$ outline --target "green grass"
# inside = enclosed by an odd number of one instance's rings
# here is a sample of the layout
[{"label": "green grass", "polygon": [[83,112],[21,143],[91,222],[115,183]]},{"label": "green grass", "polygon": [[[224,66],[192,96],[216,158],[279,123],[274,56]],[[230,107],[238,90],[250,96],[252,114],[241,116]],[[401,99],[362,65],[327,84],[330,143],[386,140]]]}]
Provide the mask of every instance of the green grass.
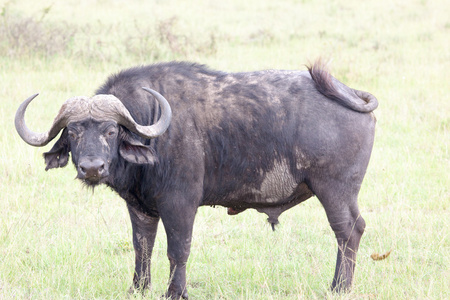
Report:
[{"label": "green grass", "polygon": [[[336,242],[320,203],[314,198],[284,213],[280,218],[281,224],[273,234],[263,215],[251,210],[230,218],[224,208],[200,208],[196,219],[191,255],[188,264],[188,288],[192,299],[450,299],[450,191],[450,157],[449,152],[450,94],[450,7],[445,0],[423,1],[255,1],[87,1],[2,1],[0,8],[0,299],[124,299],[132,280],[134,255],[131,244],[131,227],[124,202],[107,188],[99,188],[93,193],[76,182],[74,166],[45,172],[42,153],[52,147],[34,148],[23,143],[16,133],[13,124],[14,113],[20,103],[31,94],[41,92],[27,112],[27,123],[36,131],[46,130],[64,100],[75,95],[90,95],[112,73],[129,66],[171,60],[187,60],[206,64],[213,68],[228,71],[241,71],[271,68],[286,69],[305,69],[304,64],[320,56],[331,60],[332,73],[351,87],[369,91],[378,97],[376,140],[371,161],[360,195],[360,208],[368,226],[361,242],[353,291],[346,295],[334,295],[328,290],[334,271]],[[164,293],[169,275],[165,236],[161,224],[154,251],[152,268],[153,288],[146,296],[154,300]],[[369,256],[374,252],[382,253],[392,249],[392,253],[386,260],[375,262]],[[130,298],[141,299],[141,294]]]}]

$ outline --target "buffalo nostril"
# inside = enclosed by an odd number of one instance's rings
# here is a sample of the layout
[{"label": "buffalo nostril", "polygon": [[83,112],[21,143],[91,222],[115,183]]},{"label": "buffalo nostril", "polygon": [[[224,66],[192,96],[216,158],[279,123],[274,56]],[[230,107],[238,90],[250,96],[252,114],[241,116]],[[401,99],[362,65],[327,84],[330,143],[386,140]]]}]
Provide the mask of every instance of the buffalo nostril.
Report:
[{"label": "buffalo nostril", "polygon": [[99,174],[103,174],[105,169],[104,168],[104,164],[102,164],[102,165],[98,167],[98,170]]},{"label": "buffalo nostril", "polygon": [[80,161],[78,169],[79,169],[79,176],[83,179],[99,179],[107,174],[107,170],[105,168],[105,164],[103,160],[101,159],[95,158],[93,159],[87,158]]},{"label": "buffalo nostril", "polygon": [[79,170],[80,170],[82,174],[86,174],[86,170],[85,167],[81,166],[80,165]]}]

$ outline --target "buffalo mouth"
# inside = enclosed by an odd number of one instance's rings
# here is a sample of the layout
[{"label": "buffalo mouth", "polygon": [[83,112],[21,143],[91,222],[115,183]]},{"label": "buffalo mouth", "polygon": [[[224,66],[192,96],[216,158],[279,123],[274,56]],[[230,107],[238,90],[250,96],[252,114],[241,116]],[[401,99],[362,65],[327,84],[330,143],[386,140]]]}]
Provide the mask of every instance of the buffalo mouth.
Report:
[{"label": "buffalo mouth", "polygon": [[97,185],[105,183],[107,180],[107,176],[103,177],[96,177],[96,176],[85,178],[80,178],[77,174],[77,179],[81,180],[83,183],[89,186],[97,186]]}]

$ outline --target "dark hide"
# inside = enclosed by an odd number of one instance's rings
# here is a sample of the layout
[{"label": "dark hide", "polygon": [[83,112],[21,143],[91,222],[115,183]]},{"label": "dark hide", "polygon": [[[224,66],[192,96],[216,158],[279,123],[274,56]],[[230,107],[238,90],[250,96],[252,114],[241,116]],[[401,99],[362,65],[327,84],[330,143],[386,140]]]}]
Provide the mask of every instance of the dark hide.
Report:
[{"label": "dark hide", "polygon": [[89,120],[84,124],[69,124],[69,132],[83,130],[81,137],[67,135],[67,129],[49,153],[45,153],[47,168],[62,167],[67,163],[69,146],[75,164],[80,171],[80,160],[84,160],[89,167],[101,158],[105,163],[99,176],[85,182],[90,185],[105,183],[118,193],[127,203],[132,223],[136,263],[134,282],[136,289],[150,286],[150,259],[159,218],[163,223],[167,236],[171,275],[167,296],[187,298],[185,270],[189,253],[195,215],[199,205],[226,206],[230,214],[235,214],[250,208],[266,213],[272,226],[278,223],[278,217],[284,211],[315,195],[323,205],[338,242],[338,253],[335,273],[332,285],[332,290],[348,290],[352,281],[357,251],[365,223],[358,210],[357,197],[370,157],[374,135],[375,119],[372,113],[366,113],[376,108],[376,99],[368,93],[353,90],[334,79],[319,65],[314,65],[309,72],[272,70],[246,73],[228,73],[213,71],[201,65],[182,63],[166,63],[129,69],[112,76],[96,93],[114,95],[121,100],[136,121],[143,125],[153,124],[158,118],[159,110],[155,100],[140,87],[148,87],[161,93],[170,103],[173,113],[171,125],[165,134],[153,140],[145,140],[117,124],[112,135],[108,133],[109,125]]}]

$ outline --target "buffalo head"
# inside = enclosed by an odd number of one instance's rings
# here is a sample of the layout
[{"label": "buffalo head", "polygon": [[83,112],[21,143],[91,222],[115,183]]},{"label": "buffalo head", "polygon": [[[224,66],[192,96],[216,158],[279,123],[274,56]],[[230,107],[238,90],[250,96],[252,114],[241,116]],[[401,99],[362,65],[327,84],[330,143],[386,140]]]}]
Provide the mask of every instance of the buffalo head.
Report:
[{"label": "buffalo head", "polygon": [[[94,185],[105,182],[109,175],[109,168],[112,162],[120,156],[127,161],[136,164],[153,164],[157,159],[153,149],[139,141],[138,136],[148,140],[162,135],[167,129],[171,121],[171,107],[165,98],[157,92],[148,88],[142,88],[155,97],[161,106],[161,117],[155,124],[144,126],[137,123],[119,99],[112,95],[96,95],[92,97],[74,97],[69,99],[63,104],[50,129],[43,133],[35,133],[26,126],[24,117],[27,106],[38,94],[31,96],[22,103],[16,112],[15,121],[16,130],[24,141],[33,146],[45,146],[63,130],[59,139],[49,152],[44,153],[46,170],[67,165],[70,151],[78,173],[77,177],[89,185]],[[130,131],[138,135],[131,135]]]}]

